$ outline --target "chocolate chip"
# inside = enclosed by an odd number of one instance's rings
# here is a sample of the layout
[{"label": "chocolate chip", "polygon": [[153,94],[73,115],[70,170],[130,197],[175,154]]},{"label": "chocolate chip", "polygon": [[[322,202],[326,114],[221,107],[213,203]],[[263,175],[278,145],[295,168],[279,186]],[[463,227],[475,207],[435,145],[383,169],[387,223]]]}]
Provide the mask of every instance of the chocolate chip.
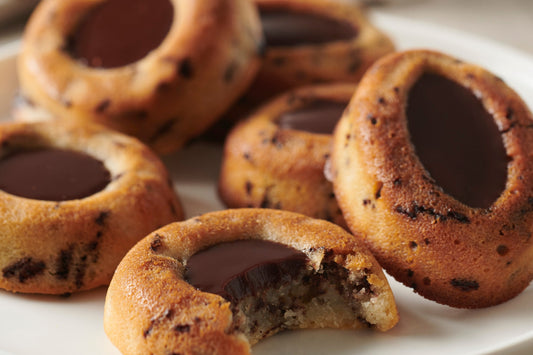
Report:
[{"label": "chocolate chip", "polygon": [[98,246],[98,241],[93,241],[88,244],[87,245],[86,250],[90,252],[96,250]]},{"label": "chocolate chip", "polygon": [[357,318],[359,322],[365,326],[366,327],[370,329],[375,328],[375,324],[370,323],[369,321],[360,316],[357,317]]},{"label": "chocolate chip", "polygon": [[176,119],[169,119],[160,126],[149,139],[150,142],[154,142],[158,140],[159,139],[170,130],[175,123]]},{"label": "chocolate chip", "polygon": [[504,256],[509,253],[509,248],[507,246],[503,245],[499,245],[497,248],[497,252],[500,256]]},{"label": "chocolate chip", "polygon": [[253,188],[253,183],[249,181],[246,181],[245,186],[246,193],[249,197],[251,194],[251,192]]},{"label": "chocolate chip", "polygon": [[147,329],[144,330],[143,334],[144,338],[147,338],[150,334],[153,328],[153,322],[152,322]]},{"label": "chocolate chip", "polygon": [[449,220],[454,220],[461,223],[467,224],[471,223],[469,219],[466,215],[455,211],[448,211],[446,215],[443,214],[436,211],[432,208],[417,205],[416,203],[412,203],[411,207],[406,207],[399,205],[394,208],[396,212],[407,216],[412,219],[416,219],[419,215],[423,214],[433,216],[435,220],[443,222]]},{"label": "chocolate chip", "polygon": [[179,333],[188,333],[190,330],[190,325],[186,324],[184,325],[176,325],[173,330]]},{"label": "chocolate chip", "polygon": [[72,101],[71,101],[67,99],[63,99],[60,101],[62,105],[66,108],[69,108],[73,106]]},{"label": "chocolate chip", "polygon": [[378,187],[375,194],[375,198],[376,200],[380,198],[381,197],[381,193],[383,185],[382,183],[379,183]]},{"label": "chocolate chip", "polygon": [[80,261],[77,265],[76,267],[75,278],[75,284],[77,289],[80,289],[84,284],[84,280],[86,272],[87,266],[87,255],[83,255],[80,259]]},{"label": "chocolate chip", "polygon": [[174,205],[173,201],[170,200],[168,201],[170,210],[172,215],[175,216],[179,215],[178,214],[178,213]]},{"label": "chocolate chip", "polygon": [[43,273],[46,266],[44,262],[39,260],[34,260],[30,257],[25,257],[5,267],[2,271],[5,278],[18,277],[19,282],[24,283],[28,279],[32,278],[38,275]]},{"label": "chocolate chip", "polygon": [[109,107],[111,103],[111,100],[109,99],[104,99],[95,109],[96,113],[102,113],[106,111]]},{"label": "chocolate chip", "polygon": [[450,283],[453,287],[457,288],[462,291],[466,292],[473,291],[479,289],[479,285],[477,281],[473,280],[457,278],[455,278],[450,281]]},{"label": "chocolate chip", "polygon": [[179,72],[180,76],[186,79],[190,79],[194,76],[194,72],[192,64],[190,58],[183,58],[179,63]]},{"label": "chocolate chip", "polygon": [[374,125],[377,123],[377,118],[372,114],[367,114],[367,116],[366,116],[369,121],[370,119],[371,124]]},{"label": "chocolate chip", "polygon": [[268,208],[271,204],[269,198],[265,192],[265,194],[260,204],[260,208]]},{"label": "chocolate chip", "polygon": [[156,90],[158,92],[164,92],[170,90],[172,87],[172,83],[166,81],[162,81],[157,85]]},{"label": "chocolate chip", "polygon": [[454,211],[449,211],[447,215],[448,218],[453,219],[461,223],[465,224],[469,224],[470,222],[469,218],[465,215],[461,213]]},{"label": "chocolate chip", "polygon": [[359,68],[360,68],[362,63],[359,54],[355,53],[350,59],[349,66],[348,64],[347,71],[349,73],[356,73]]},{"label": "chocolate chip", "polygon": [[156,252],[163,246],[162,239],[161,235],[160,235],[156,233],[150,245],[150,249],[154,252]]},{"label": "chocolate chip", "polygon": [[73,258],[73,249],[71,246],[69,249],[65,249],[61,250],[56,260],[56,268],[54,274],[57,279],[62,280],[66,280],[70,272],[71,265]]},{"label": "chocolate chip", "polygon": [[174,312],[170,309],[166,309],[161,315],[155,317],[150,320],[150,324],[147,329],[143,332],[143,336],[146,338],[150,335],[154,327],[162,322],[166,319],[169,319],[173,317]]},{"label": "chocolate chip", "polygon": [[416,214],[413,210],[406,208],[405,208],[399,205],[398,204],[395,208],[395,210],[396,212],[407,216],[412,219],[414,219],[418,216]]},{"label": "chocolate chip", "polygon": [[508,107],[506,111],[506,116],[505,114],[506,119],[510,120],[513,119],[514,114],[514,110],[510,107]]},{"label": "chocolate chip", "polygon": [[95,223],[100,226],[104,226],[107,218],[109,217],[110,213],[109,211],[102,211],[95,220]]},{"label": "chocolate chip", "polygon": [[224,73],[223,78],[223,79],[225,83],[229,83],[232,82],[234,77],[236,73],[238,68],[238,64],[235,62],[231,62],[227,67]]}]

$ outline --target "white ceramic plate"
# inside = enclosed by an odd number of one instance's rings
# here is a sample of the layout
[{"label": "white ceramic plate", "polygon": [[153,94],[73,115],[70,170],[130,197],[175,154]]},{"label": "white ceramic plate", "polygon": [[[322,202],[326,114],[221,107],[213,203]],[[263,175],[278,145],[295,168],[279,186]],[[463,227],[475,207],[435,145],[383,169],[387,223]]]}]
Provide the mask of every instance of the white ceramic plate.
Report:
[{"label": "white ceramic plate", "polygon": [[[263,341],[254,348],[254,355],[283,354],[410,354],[529,354],[533,348],[533,284],[513,300],[495,307],[477,310],[454,309],[426,300],[391,279],[401,318],[400,323],[388,333],[365,331],[313,330],[287,332]],[[93,291],[80,293],[67,298],[29,295],[15,295],[0,291],[0,354],[27,355],[37,353],[41,354],[114,355],[119,354],[103,333],[102,321],[105,287]],[[467,34],[422,23],[406,21],[395,17],[381,15],[373,17],[379,26],[388,32],[402,49],[420,47],[436,49],[485,66],[504,79],[522,95],[533,108],[533,59],[509,48]],[[193,145],[184,151],[165,159],[189,216],[212,210],[223,208],[216,195],[215,185],[220,157],[220,147],[202,145]],[[15,65],[14,56],[19,43],[11,43],[0,51],[0,116],[7,119],[12,97],[16,89]]]}]

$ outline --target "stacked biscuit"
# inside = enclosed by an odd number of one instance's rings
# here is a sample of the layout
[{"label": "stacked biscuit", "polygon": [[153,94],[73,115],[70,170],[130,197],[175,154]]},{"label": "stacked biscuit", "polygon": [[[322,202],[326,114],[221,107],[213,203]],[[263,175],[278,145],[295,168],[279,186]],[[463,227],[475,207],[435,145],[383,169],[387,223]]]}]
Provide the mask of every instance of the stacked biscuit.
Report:
[{"label": "stacked biscuit", "polygon": [[[393,295],[381,268],[426,298],[456,307],[475,308],[501,303],[519,294],[533,279],[531,228],[533,215],[532,115],[521,99],[504,83],[486,70],[440,53],[420,50],[395,53],[391,40],[372,25],[358,7],[325,0],[159,0],[148,3],[141,0],[43,0],[28,23],[18,64],[21,92],[15,118],[31,122],[8,123],[0,127],[0,164],[22,153],[51,149],[82,152],[100,162],[110,179],[94,193],[64,200],[40,199],[10,193],[0,180],[0,208],[7,217],[0,227],[14,247],[0,251],[0,287],[17,292],[68,293],[111,283],[106,300],[105,331],[122,353],[250,353],[250,344],[284,329],[324,327],[390,329],[399,321]],[[175,151],[218,124],[232,128],[225,139],[218,190],[229,209],[178,222],[185,216],[165,168],[157,156]],[[225,282],[201,278],[234,263],[235,257],[195,269],[201,254],[244,241],[252,256],[272,247],[283,256],[251,261],[253,268],[232,271]]]}]

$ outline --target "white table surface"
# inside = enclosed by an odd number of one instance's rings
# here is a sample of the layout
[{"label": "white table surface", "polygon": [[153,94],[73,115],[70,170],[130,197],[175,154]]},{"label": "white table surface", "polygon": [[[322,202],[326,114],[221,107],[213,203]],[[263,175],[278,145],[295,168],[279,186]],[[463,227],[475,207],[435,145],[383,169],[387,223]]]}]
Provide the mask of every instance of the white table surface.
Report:
[{"label": "white table surface", "polygon": [[381,0],[382,5],[372,5],[370,11],[394,15],[418,21],[422,21],[449,27],[479,35],[507,45],[527,53],[533,57],[533,0]]},{"label": "white table surface", "polygon": [[[400,16],[404,18],[432,23],[457,29],[485,37],[508,45],[527,53],[533,57],[533,0],[528,0],[336,0],[340,2],[361,2],[375,4],[370,6],[370,12],[382,13]],[[25,15],[22,8],[33,5],[36,0],[0,0],[0,44],[19,38],[23,29]],[[8,12],[12,12],[17,16],[18,22],[11,21],[6,25],[2,25],[1,21],[8,19]]]},{"label": "white table surface", "polygon": [[[378,0],[365,0],[366,3],[381,3],[369,5],[369,12],[374,13],[389,14],[416,21],[422,21],[448,27],[482,36],[507,45],[528,54],[533,60],[533,0]],[[19,14],[18,21],[7,25],[0,23],[0,45],[21,37],[24,24]],[[533,346],[532,342],[527,342],[522,346],[506,351],[505,355],[522,354],[529,354]],[[359,0],[336,0],[340,1],[353,2]],[[0,19],[5,18],[4,14],[0,13]]]}]

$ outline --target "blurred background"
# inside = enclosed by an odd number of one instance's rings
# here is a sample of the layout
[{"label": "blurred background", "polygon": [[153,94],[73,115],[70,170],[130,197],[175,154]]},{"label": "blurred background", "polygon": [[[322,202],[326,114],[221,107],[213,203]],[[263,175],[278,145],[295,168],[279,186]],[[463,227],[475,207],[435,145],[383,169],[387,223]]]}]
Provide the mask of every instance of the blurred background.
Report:
[{"label": "blurred background", "polygon": [[[334,0],[339,2],[358,3],[368,6],[370,12],[381,13],[397,16],[415,21],[421,21],[449,27],[479,35],[521,50],[533,56],[533,41],[530,36],[533,31],[533,0],[527,0]],[[37,4],[38,0],[0,0],[0,44],[15,39],[20,36],[25,21],[32,8]]]}]

